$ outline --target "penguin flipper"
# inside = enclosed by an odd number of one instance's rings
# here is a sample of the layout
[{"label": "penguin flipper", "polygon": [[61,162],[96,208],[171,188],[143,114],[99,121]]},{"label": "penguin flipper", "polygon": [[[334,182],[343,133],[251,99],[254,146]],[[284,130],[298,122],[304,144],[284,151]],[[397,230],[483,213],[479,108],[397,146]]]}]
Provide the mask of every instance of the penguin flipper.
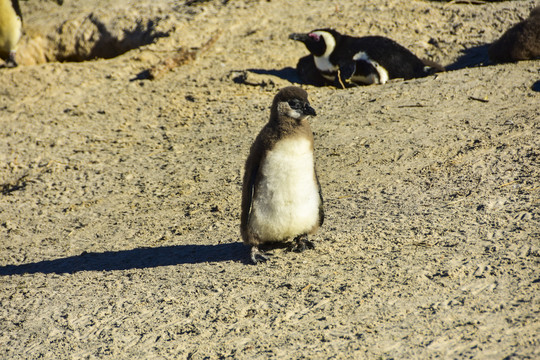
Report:
[{"label": "penguin flipper", "polygon": [[256,149],[252,148],[246,162],[243,183],[242,195],[241,212],[241,223],[240,228],[242,237],[244,242],[250,244],[253,239],[248,230],[249,217],[251,213],[255,184],[258,174],[259,168],[260,156],[255,155],[261,153]]},{"label": "penguin flipper", "polygon": [[322,226],[324,222],[325,213],[324,212],[323,201],[323,197],[321,188],[319,180],[317,173],[317,171],[315,171],[315,177],[318,188],[320,202],[319,207],[319,226]]},{"label": "penguin flipper", "polygon": [[345,88],[351,85],[351,78],[354,74],[356,70],[356,64],[352,61],[343,61],[338,64],[338,68],[333,85],[339,88]]},{"label": "penguin flipper", "polygon": [[251,176],[249,184],[250,190],[248,196],[249,194],[249,212],[251,212],[251,207],[254,191],[255,185],[255,181],[258,171],[259,167],[257,166],[252,170],[251,175]]},{"label": "penguin flipper", "polygon": [[[357,84],[368,85],[375,83],[384,83],[388,80],[386,75],[386,79],[382,72],[386,73],[386,71],[377,63],[373,61],[367,57],[365,58],[361,57],[355,59],[355,72],[351,75],[351,79],[349,79],[349,83]],[[354,81],[353,83],[352,77],[354,77]]]},{"label": "penguin flipper", "polygon": [[257,176],[258,170],[258,166],[255,166],[251,169],[246,169],[246,172],[244,176],[244,185],[242,197],[242,206],[241,223],[242,229],[247,228],[248,219],[251,212],[252,203],[254,191],[255,180]]},{"label": "penguin flipper", "polygon": [[12,6],[17,16],[20,18],[21,22],[23,21],[22,13],[20,7],[18,0],[11,0]]},{"label": "penguin flipper", "polygon": [[356,63],[353,61],[347,61],[339,64],[339,72],[338,76],[339,76],[341,81],[344,83],[348,82],[355,73],[356,71]]}]

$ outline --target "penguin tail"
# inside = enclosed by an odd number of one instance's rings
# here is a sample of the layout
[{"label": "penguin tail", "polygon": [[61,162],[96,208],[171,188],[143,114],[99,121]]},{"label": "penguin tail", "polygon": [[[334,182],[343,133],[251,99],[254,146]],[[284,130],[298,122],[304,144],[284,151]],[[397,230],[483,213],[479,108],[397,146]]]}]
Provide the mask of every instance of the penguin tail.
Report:
[{"label": "penguin tail", "polygon": [[440,72],[444,72],[446,71],[445,67],[441,65],[436,62],[426,59],[421,59],[421,60],[424,65],[424,71],[427,75],[431,75]]}]

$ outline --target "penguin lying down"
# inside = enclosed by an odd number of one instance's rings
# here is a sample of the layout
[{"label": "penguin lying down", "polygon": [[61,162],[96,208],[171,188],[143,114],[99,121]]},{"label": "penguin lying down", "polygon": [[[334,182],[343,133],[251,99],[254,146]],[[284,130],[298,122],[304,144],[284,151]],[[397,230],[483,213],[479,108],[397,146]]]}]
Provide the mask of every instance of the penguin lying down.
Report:
[{"label": "penguin lying down", "polygon": [[354,37],[343,35],[332,29],[318,29],[307,33],[293,33],[288,38],[304,43],[311,55],[301,58],[297,65],[297,70],[301,79],[307,83],[320,86],[331,84],[342,88],[356,85],[385,84],[389,79],[398,78],[408,79],[427,76],[440,71],[444,71],[444,67],[431,61],[420,59],[407,49],[389,38],[378,36]]},{"label": "penguin lying down", "polygon": [[526,19],[508,29],[502,36],[491,45],[488,51],[489,57],[492,62],[497,63],[512,62],[516,61],[540,59],[540,5],[530,11],[530,16]]}]

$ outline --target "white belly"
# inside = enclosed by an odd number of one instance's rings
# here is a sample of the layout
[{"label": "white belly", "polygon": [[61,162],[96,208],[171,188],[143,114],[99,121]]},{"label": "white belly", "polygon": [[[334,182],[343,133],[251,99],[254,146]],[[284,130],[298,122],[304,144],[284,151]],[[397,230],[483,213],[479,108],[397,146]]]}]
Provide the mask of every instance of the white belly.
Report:
[{"label": "white belly", "polygon": [[333,72],[338,70],[338,66],[335,65],[330,62],[329,57],[325,56],[317,57],[319,56],[314,56],[314,61],[316,66],[319,71],[326,72]]},{"label": "white belly", "polygon": [[359,83],[368,85],[376,83],[376,84],[380,83],[378,78],[375,74],[371,74],[367,76],[356,75],[352,76],[350,80],[355,83]]},{"label": "white belly", "polygon": [[364,52],[359,52],[353,56],[353,60],[357,61],[360,60],[365,61],[369,63],[374,67],[377,72],[378,76],[375,76],[375,74],[371,74],[367,76],[363,76],[357,75],[353,76],[351,80],[354,82],[359,82],[367,84],[374,84],[372,83],[381,84],[385,84],[389,80],[389,76],[387,71],[377,62],[369,58],[369,56]]},{"label": "white belly", "polygon": [[254,196],[249,223],[250,230],[258,237],[261,242],[285,240],[310,231],[318,221],[320,200],[318,187],[315,178],[313,153],[308,139],[298,139],[282,140],[268,154],[260,169],[262,177]]},{"label": "white belly", "polygon": [[9,3],[9,1],[1,1],[0,8],[0,53],[6,54],[15,49],[18,42],[21,36],[22,32],[22,23]]}]

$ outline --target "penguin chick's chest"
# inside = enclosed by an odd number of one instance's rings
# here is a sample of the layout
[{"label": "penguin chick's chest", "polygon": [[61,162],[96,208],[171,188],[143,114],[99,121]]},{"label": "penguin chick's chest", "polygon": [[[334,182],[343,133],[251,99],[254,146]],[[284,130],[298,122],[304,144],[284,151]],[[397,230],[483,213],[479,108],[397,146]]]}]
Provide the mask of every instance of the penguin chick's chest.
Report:
[{"label": "penguin chick's chest", "polygon": [[319,207],[320,203],[319,191],[315,176],[313,151],[309,140],[304,138],[294,138],[279,141],[268,153],[261,167],[261,175],[254,198],[250,220],[250,227],[261,242],[270,241],[280,241],[306,233],[313,229],[318,222]]},{"label": "penguin chick's chest", "polygon": [[6,57],[10,50],[14,49],[21,36],[21,32],[22,22],[15,12],[9,0],[0,0],[0,54]]}]

